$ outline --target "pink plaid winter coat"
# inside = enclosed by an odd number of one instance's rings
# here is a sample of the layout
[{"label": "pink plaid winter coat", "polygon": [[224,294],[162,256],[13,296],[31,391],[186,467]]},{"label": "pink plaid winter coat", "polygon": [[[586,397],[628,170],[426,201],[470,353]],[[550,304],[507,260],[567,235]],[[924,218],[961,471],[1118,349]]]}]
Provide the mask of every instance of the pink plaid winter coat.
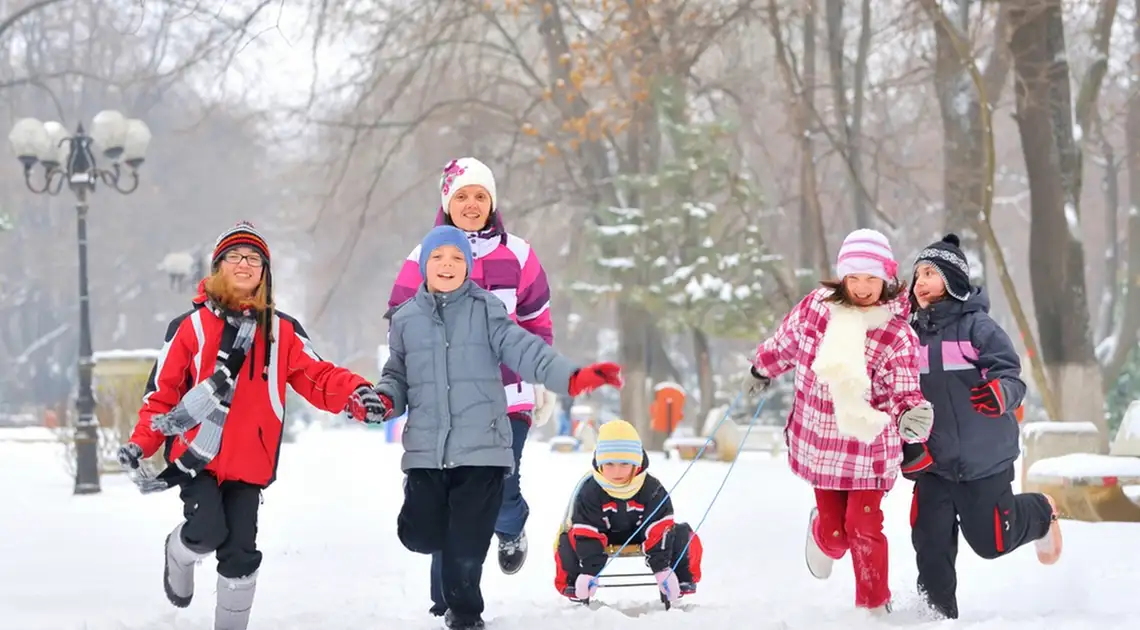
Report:
[{"label": "pink plaid winter coat", "polygon": [[920,389],[918,341],[907,321],[909,306],[905,293],[898,299],[874,309],[880,317],[867,325],[864,357],[852,356],[850,361],[863,363],[870,379],[869,403],[871,408],[886,413],[890,420],[870,444],[841,434],[837,425],[832,398],[827,384],[820,381],[812,369],[835,305],[823,301],[832,291],[823,287],[806,296],[784,319],[772,336],[760,344],[753,363],[758,373],[774,378],[794,368],[794,403],[784,431],[791,470],[819,490],[891,490],[900,470],[902,444],[897,425],[900,414],[925,402]]}]

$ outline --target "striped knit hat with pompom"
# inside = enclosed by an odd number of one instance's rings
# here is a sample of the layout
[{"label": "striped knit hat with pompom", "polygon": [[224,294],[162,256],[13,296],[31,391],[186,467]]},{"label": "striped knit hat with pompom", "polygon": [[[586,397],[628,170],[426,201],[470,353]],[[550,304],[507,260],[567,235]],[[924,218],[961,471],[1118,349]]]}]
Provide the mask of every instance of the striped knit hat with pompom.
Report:
[{"label": "striped knit hat with pompom", "polygon": [[212,256],[212,266],[216,268],[228,251],[241,246],[247,246],[258,252],[264,260],[266,268],[268,267],[270,258],[268,245],[264,238],[251,222],[241,221],[234,226],[221,234],[216,241]]}]

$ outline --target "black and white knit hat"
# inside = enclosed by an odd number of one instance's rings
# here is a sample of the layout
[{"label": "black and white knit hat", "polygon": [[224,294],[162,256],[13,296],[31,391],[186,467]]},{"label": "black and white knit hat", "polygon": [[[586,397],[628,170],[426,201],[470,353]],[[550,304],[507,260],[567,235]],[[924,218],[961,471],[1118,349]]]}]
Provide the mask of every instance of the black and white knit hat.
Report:
[{"label": "black and white knit hat", "polygon": [[929,264],[935,267],[944,282],[948,295],[960,301],[968,301],[972,290],[970,279],[969,264],[965,255],[960,248],[960,238],[955,234],[951,233],[944,236],[940,241],[930,244],[919,253],[914,263],[915,271],[920,264]]}]

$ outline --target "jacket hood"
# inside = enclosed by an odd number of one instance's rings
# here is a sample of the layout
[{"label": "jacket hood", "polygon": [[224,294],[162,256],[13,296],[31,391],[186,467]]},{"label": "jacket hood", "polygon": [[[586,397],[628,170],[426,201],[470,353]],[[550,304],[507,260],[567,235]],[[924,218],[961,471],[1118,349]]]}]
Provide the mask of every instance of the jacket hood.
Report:
[{"label": "jacket hood", "polygon": [[971,288],[970,297],[964,302],[951,298],[943,299],[925,308],[915,311],[913,321],[923,329],[932,331],[937,330],[954,321],[970,313],[979,312],[988,314],[990,307],[990,300],[986,291],[983,287],[976,286]]}]

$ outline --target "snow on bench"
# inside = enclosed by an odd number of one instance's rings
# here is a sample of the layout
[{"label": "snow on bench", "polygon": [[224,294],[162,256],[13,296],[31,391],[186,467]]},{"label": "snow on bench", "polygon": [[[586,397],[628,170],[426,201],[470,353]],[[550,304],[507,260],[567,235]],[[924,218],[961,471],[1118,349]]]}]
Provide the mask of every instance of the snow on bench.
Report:
[{"label": "snow on bench", "polygon": [[1140,458],[1135,457],[1081,453],[1075,453],[1041,460],[1031,465],[1028,472],[1029,479],[1037,483],[1070,486],[1109,486],[1140,485]]}]

